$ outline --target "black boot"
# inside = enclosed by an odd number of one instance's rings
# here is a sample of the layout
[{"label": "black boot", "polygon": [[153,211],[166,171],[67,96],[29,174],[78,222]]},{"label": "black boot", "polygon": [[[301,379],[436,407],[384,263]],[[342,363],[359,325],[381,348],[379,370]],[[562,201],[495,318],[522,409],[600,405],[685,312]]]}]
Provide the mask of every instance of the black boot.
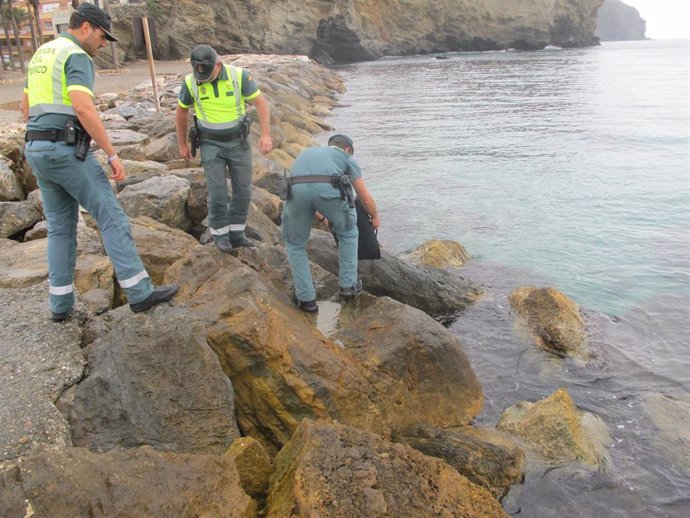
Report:
[{"label": "black boot", "polygon": [[240,236],[240,237],[233,239],[232,237],[230,240],[231,245],[235,248],[245,247],[248,248],[255,248],[255,245],[248,239],[244,236]]},{"label": "black boot", "polygon": [[146,310],[157,304],[171,300],[176,294],[180,288],[175,284],[170,284],[161,286],[155,287],[152,293],[144,300],[136,303],[130,303],[130,309],[134,312],[141,312]]},{"label": "black boot", "polygon": [[341,287],[339,293],[341,298],[350,298],[358,296],[361,292],[363,287],[361,279],[358,279],[354,287],[345,288]]},{"label": "black boot", "polygon": [[233,245],[227,240],[214,240],[215,245],[218,250],[225,253],[232,254],[234,251]]}]

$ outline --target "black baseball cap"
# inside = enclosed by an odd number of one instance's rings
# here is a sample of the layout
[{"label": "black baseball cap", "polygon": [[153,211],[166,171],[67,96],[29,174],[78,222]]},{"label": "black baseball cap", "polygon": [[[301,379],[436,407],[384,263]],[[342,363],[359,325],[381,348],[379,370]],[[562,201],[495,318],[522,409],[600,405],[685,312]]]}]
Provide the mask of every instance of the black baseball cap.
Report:
[{"label": "black baseball cap", "polygon": [[212,74],[214,68],[218,60],[218,53],[209,45],[202,44],[196,46],[191,53],[190,62],[193,68],[193,72],[195,79],[199,82],[204,82],[209,80]]},{"label": "black baseball cap", "polygon": [[116,42],[119,40],[110,32],[112,31],[111,24],[111,16],[99,7],[91,3],[82,2],[77,8],[76,13],[85,21],[102,29],[104,32],[108,41]]}]

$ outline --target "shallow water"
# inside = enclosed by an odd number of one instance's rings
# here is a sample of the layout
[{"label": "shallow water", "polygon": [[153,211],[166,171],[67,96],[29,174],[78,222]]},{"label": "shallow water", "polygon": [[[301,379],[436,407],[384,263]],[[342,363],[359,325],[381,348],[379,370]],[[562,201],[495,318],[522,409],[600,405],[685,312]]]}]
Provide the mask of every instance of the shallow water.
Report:
[{"label": "shallow water", "polygon": [[[657,394],[667,394],[681,401],[690,401],[690,64],[689,41],[649,41],[607,44],[591,49],[452,54],[442,61],[430,56],[383,60],[341,68],[348,90],[330,123],[355,139],[356,155],[382,214],[381,241],[390,252],[401,253],[431,238],[461,241],[473,258],[464,269],[464,275],[488,286],[486,296],[450,326],[461,340],[484,387],[486,402],[477,424],[495,425],[502,410],[522,399],[536,401],[566,386],[578,406],[603,418],[611,434],[611,467],[607,473],[592,473],[571,465],[556,469],[538,468],[527,474],[525,484],[514,488],[502,503],[511,515],[524,517],[579,516],[673,517],[690,515],[690,443],[687,432],[690,416],[682,404],[672,407],[677,420],[655,421]],[[582,305],[590,338],[591,359],[558,359],[535,347],[514,322],[506,296],[520,284],[552,285]]]}]

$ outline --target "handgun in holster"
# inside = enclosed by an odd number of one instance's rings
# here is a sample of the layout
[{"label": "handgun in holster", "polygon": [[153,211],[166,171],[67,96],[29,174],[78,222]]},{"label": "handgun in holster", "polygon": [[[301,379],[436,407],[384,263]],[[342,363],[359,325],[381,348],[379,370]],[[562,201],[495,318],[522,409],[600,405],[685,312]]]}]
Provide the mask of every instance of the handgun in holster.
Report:
[{"label": "handgun in holster", "polygon": [[251,118],[245,115],[242,121],[241,126],[240,132],[241,140],[241,145],[243,149],[248,149],[249,145],[248,140],[250,134],[251,126],[252,122],[253,122]]},{"label": "handgun in holster", "polygon": [[190,127],[189,131],[189,135],[191,150],[191,156],[196,158],[196,153],[199,146],[199,142],[200,138],[196,116],[194,116],[194,124]]},{"label": "handgun in holster", "polygon": [[65,125],[65,144],[75,147],[75,156],[78,160],[83,161],[85,160],[90,148],[91,142],[91,137],[81,124],[77,119],[69,119]]},{"label": "handgun in holster", "polygon": [[355,197],[351,180],[350,176],[346,175],[333,175],[337,177],[334,181],[334,185],[339,189],[341,196],[342,200],[347,200],[348,206],[351,208],[355,208]]}]

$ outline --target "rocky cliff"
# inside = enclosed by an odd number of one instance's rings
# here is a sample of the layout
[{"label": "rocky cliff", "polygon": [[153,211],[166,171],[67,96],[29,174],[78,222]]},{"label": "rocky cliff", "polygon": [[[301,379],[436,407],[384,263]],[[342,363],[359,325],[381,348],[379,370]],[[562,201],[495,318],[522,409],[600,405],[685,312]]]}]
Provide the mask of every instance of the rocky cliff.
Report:
[{"label": "rocky cliff", "polygon": [[604,41],[616,41],[639,40],[645,39],[646,21],[641,18],[637,9],[624,3],[619,0],[605,0],[598,12],[597,17],[597,26],[595,35]]},{"label": "rocky cliff", "polygon": [[199,43],[207,43],[226,53],[245,52],[288,54],[306,54],[323,63],[344,63],[370,60],[385,55],[405,55],[452,51],[495,50],[511,48],[523,50],[540,49],[548,45],[571,47],[593,45],[599,41],[594,36],[597,11],[603,0],[535,0],[528,2],[516,0],[284,0],[277,2],[258,0],[224,0],[200,3],[189,0],[152,0],[144,4],[114,6],[115,29],[129,58],[145,56],[143,48],[134,46],[133,20],[145,14],[155,20],[157,39],[155,54],[160,59],[186,57],[192,47]]}]

